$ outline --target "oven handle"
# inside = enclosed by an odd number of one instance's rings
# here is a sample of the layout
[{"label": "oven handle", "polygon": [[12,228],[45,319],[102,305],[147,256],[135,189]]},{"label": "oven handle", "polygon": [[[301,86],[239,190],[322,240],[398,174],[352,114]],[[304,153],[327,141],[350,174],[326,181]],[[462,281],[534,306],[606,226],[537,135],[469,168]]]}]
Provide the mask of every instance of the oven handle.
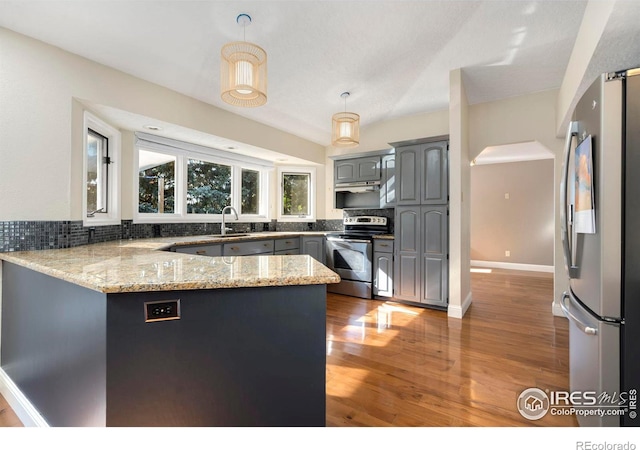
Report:
[{"label": "oven handle", "polygon": [[364,243],[368,243],[372,242],[370,240],[362,239],[342,238],[327,237],[327,240],[331,241],[342,242]]}]

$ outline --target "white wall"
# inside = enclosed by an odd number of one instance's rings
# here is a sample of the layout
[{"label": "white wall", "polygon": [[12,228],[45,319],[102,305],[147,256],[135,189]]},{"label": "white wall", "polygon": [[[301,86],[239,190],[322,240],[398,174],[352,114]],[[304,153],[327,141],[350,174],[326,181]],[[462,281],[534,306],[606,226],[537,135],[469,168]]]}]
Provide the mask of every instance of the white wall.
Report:
[{"label": "white wall", "polygon": [[[11,31],[0,27],[0,105],[0,220],[81,220],[82,135],[81,131],[83,103],[104,105],[195,130],[261,147],[318,164],[325,164],[325,149],[321,146],[218,108]],[[132,205],[126,206],[130,195],[125,197],[124,210],[130,212]],[[128,157],[127,152],[132,150],[123,147],[123,163]],[[129,138],[124,144],[132,144]]]},{"label": "white wall", "polygon": [[[471,168],[471,261],[497,262],[553,267],[554,261],[555,214],[554,189],[554,159],[476,165]],[[508,249],[510,256],[504,254]]]},{"label": "white wall", "polygon": [[474,158],[487,146],[533,141],[538,141],[555,155],[554,173],[554,210],[556,214],[555,220],[554,245],[554,299],[558,298],[566,288],[566,277],[564,270],[560,231],[559,207],[557,202],[559,197],[559,183],[562,166],[562,160],[563,140],[558,138],[556,134],[556,111],[558,90],[551,90],[498,101],[470,106],[470,158]]},{"label": "white wall", "polygon": [[450,271],[449,280],[450,290],[448,316],[455,318],[462,318],[472,302],[470,268],[470,185],[469,118],[469,108],[461,68],[450,72],[450,103],[449,107],[450,149],[449,155],[450,173],[450,208],[449,231],[450,252],[449,267]]}]

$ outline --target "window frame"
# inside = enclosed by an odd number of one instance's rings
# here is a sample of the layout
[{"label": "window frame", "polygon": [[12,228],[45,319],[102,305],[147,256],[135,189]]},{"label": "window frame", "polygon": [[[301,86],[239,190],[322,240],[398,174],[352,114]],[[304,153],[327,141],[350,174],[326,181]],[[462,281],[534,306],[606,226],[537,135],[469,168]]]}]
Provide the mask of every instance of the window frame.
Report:
[{"label": "window frame", "polygon": [[[170,222],[205,223],[218,223],[222,221],[222,214],[203,214],[187,212],[187,181],[188,160],[192,159],[231,167],[231,206],[235,208],[238,213],[238,222],[270,222],[269,205],[269,188],[271,168],[265,165],[242,161],[234,158],[235,154],[229,153],[228,159],[223,156],[227,153],[210,148],[212,155],[206,152],[207,148],[184,143],[184,148],[180,148],[150,144],[138,141],[134,147],[133,176],[133,223],[166,223]],[[167,214],[139,212],[139,150],[141,150],[169,155],[176,157],[175,194],[175,212]],[[241,214],[241,175],[242,169],[254,170],[260,173],[260,187],[259,214]],[[189,149],[189,147],[197,147],[196,151]]]},{"label": "window frame", "polygon": [[[317,201],[316,182],[316,168],[311,166],[277,166],[278,201],[277,220],[280,222],[316,222],[316,205]],[[309,189],[308,193],[309,209],[309,214],[304,216],[283,215],[283,203],[284,187],[283,176],[286,174],[300,174],[309,175]]]},{"label": "window frame", "polygon": [[[82,210],[83,226],[121,225],[120,184],[121,132],[115,128],[88,111],[85,110],[83,114],[83,139],[82,143],[83,163],[82,188]],[[87,174],[88,167],[87,146],[89,129],[107,139],[108,144],[108,154],[110,161],[107,173],[106,187],[107,191],[107,213],[96,212],[93,217],[88,217],[87,199],[87,183],[88,179]]]}]

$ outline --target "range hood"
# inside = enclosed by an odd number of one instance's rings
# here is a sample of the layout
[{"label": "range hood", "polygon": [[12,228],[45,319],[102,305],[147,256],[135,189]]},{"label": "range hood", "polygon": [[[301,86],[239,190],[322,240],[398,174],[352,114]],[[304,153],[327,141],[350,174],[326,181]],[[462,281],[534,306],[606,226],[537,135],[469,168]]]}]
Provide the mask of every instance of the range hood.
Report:
[{"label": "range hood", "polygon": [[336,183],[334,187],[334,192],[360,193],[375,192],[380,190],[380,180],[374,181],[368,181],[345,183]]}]

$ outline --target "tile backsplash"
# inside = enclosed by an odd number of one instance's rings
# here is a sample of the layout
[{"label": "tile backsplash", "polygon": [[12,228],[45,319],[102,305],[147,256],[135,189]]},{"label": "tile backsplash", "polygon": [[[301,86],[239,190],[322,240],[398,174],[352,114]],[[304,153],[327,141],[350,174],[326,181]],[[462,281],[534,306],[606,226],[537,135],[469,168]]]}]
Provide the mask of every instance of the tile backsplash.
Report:
[{"label": "tile backsplash", "polygon": [[[188,223],[134,224],[132,220],[123,220],[120,225],[84,227],[82,220],[77,221],[0,221],[0,252],[53,249],[68,248],[93,243],[124,239],[134,239],[214,234],[220,234],[220,223]],[[342,219],[332,220],[320,219],[315,222],[278,222],[274,220],[264,223],[253,223],[231,222],[227,225],[235,232],[288,231],[339,231],[343,229]]]}]

